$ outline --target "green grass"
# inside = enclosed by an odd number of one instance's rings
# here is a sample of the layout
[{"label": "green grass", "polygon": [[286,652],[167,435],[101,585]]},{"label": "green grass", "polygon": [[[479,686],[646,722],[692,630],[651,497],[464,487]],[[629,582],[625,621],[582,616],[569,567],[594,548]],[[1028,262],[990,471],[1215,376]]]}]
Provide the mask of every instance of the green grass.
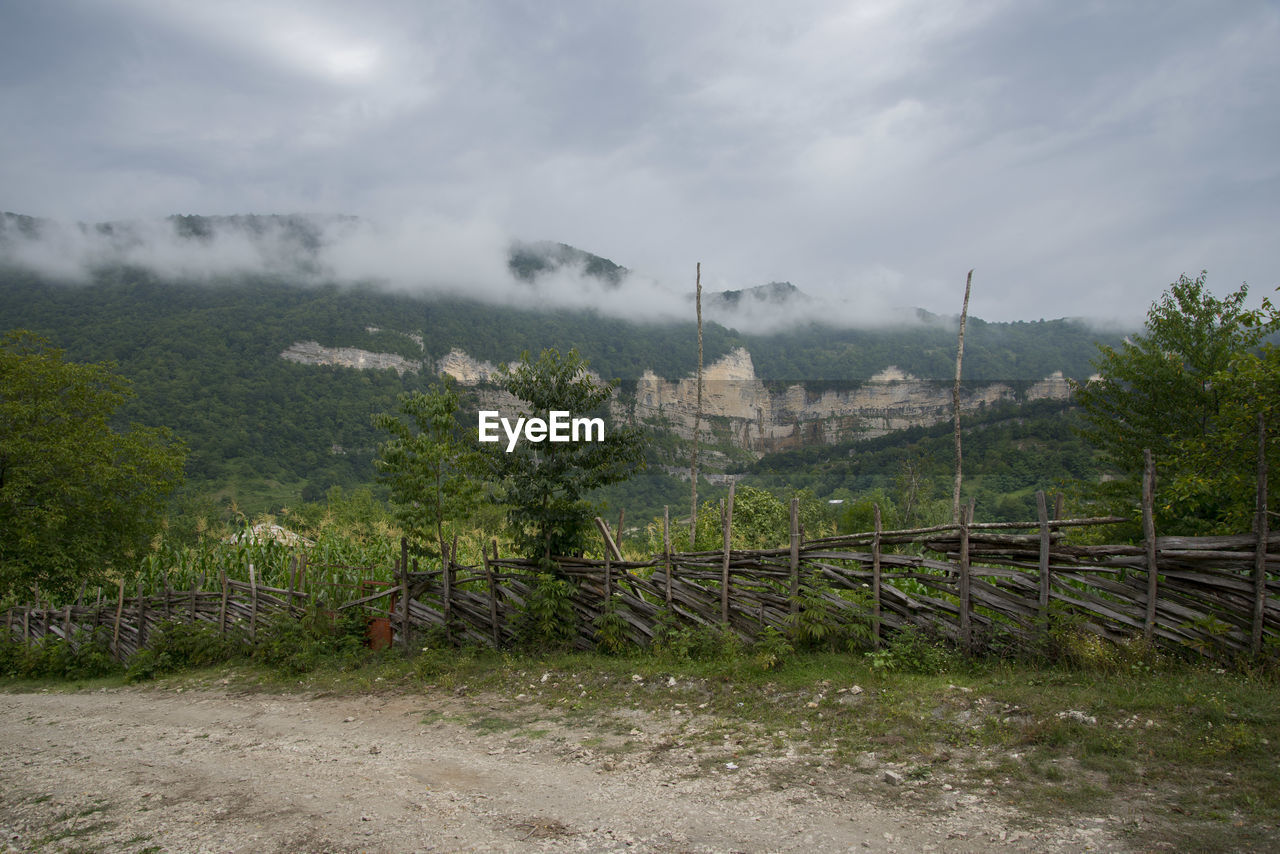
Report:
[{"label": "green grass", "polygon": [[[242,663],[161,677],[154,688],[191,687],[233,691],[302,692],[317,696],[409,691],[429,698],[421,723],[465,726],[480,735],[534,740],[576,729],[575,743],[614,757],[646,755],[654,762],[676,747],[698,756],[682,773],[706,773],[758,757],[800,756],[798,761],[774,771],[779,788],[825,768],[867,797],[890,797],[876,770],[891,765],[922,797],[922,810],[938,800],[945,786],[1019,808],[1029,816],[1119,816],[1136,847],[1171,846],[1179,850],[1265,849],[1280,844],[1280,702],[1280,682],[1273,673],[1241,673],[1157,660],[1139,667],[1071,668],[926,657],[917,661],[929,673],[916,673],[905,658],[892,668],[862,654],[796,654],[768,670],[747,650],[699,659],[642,652],[617,657],[582,653],[527,655],[478,649],[431,651],[409,659],[388,652],[326,666],[301,675]],[[73,683],[0,682],[6,690],[71,690]],[[644,743],[631,733],[638,721],[652,739]],[[120,683],[114,678],[74,684],[98,686]]]}]

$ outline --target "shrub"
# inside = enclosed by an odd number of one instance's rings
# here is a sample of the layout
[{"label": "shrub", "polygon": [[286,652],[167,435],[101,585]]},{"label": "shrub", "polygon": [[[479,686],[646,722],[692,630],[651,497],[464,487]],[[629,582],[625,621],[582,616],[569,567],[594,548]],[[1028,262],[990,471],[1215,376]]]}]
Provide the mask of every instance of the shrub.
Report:
[{"label": "shrub", "polygon": [[768,626],[754,645],[754,655],[756,663],[764,670],[771,670],[780,665],[796,650],[783,634],[776,627]]},{"label": "shrub", "polygon": [[671,611],[665,610],[660,613],[655,625],[653,640],[650,649],[654,655],[671,662],[708,661],[716,660],[725,661],[736,657],[742,652],[742,642],[735,632],[725,626],[698,626],[680,625]]},{"label": "shrub", "polygon": [[364,616],[354,611],[336,617],[313,612],[298,620],[275,620],[263,631],[253,653],[255,660],[292,675],[298,675],[310,672],[327,662],[347,667],[365,655],[366,624]]},{"label": "shrub", "polygon": [[955,651],[928,637],[915,626],[905,626],[892,634],[884,647],[865,654],[875,669],[934,675],[946,672],[957,666],[957,656]]},{"label": "shrub", "polygon": [[121,669],[110,651],[110,634],[104,629],[100,628],[94,631],[75,631],[69,641],[53,636],[46,636],[27,645],[14,642],[0,643],[0,675],[22,678],[84,679],[107,675]]},{"label": "shrub", "polygon": [[517,618],[517,635],[522,644],[543,649],[553,649],[567,647],[575,637],[577,620],[572,602],[576,589],[571,582],[548,573],[540,573],[533,584]]},{"label": "shrub", "polygon": [[167,656],[168,670],[204,667],[232,660],[247,654],[249,649],[242,634],[237,631],[224,634],[219,626],[205,622],[188,623],[165,622],[152,632],[149,648],[159,655]]},{"label": "shrub", "polygon": [[598,651],[613,655],[621,654],[629,645],[628,630],[628,624],[624,617],[620,614],[616,599],[612,596],[605,605],[601,613],[594,622],[595,632],[594,637]]}]

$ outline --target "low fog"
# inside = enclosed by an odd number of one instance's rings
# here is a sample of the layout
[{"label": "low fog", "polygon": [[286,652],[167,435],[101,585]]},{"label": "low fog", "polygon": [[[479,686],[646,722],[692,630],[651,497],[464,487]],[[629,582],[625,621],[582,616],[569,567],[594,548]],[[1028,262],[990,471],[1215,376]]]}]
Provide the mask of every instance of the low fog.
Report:
[{"label": "low fog", "polygon": [[[641,270],[628,270],[616,283],[586,272],[583,263],[557,262],[528,281],[514,275],[508,264],[513,245],[537,252],[539,244],[520,241],[488,222],[414,218],[388,224],[352,217],[291,215],[283,216],[185,217],[92,224],[60,222],[5,214],[0,223],[0,261],[36,272],[67,285],[88,285],[98,270],[119,266],[144,268],[165,281],[202,283],[213,286],[240,278],[268,276],[306,285],[330,284],[371,286],[418,296],[447,295],[536,310],[585,309],[638,322],[692,321],[694,317],[695,270],[691,267],[687,281],[662,280]],[[902,291],[874,275],[849,287],[850,299],[820,299],[806,293],[802,285],[782,290],[762,282],[726,282],[703,267],[704,319],[747,332],[772,332],[814,322],[842,327],[912,322],[916,316],[909,306],[891,304],[885,297]],[[626,266],[627,259],[609,259]]]}]

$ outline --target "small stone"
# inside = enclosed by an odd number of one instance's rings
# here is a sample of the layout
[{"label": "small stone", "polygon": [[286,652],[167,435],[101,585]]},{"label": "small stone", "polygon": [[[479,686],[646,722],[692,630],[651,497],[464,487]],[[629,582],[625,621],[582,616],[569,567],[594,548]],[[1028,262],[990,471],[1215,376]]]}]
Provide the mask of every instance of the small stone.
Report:
[{"label": "small stone", "polygon": [[642,676],[639,674],[633,674],[631,677],[631,681],[634,683],[640,683],[644,681]]},{"label": "small stone", "polygon": [[856,695],[863,693],[864,689],[858,685],[854,685],[848,689],[850,693]]},{"label": "small stone", "polygon": [[893,785],[901,785],[904,780],[903,776],[898,772],[891,770],[886,770],[883,775],[883,779],[886,784]]}]

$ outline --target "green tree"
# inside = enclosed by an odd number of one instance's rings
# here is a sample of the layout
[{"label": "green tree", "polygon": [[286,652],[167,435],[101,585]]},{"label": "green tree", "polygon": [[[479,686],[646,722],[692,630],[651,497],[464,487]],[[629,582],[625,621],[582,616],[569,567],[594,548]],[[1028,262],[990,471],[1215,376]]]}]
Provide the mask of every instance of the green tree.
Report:
[{"label": "green tree", "polygon": [[[1236,532],[1250,529],[1255,522],[1259,444],[1259,429],[1263,430],[1263,454],[1269,474],[1267,507],[1274,513],[1280,489],[1280,431],[1280,349],[1269,341],[1256,350],[1235,354],[1226,368],[1213,376],[1209,382],[1218,392],[1218,407],[1209,432],[1184,439],[1179,443],[1180,463],[1166,490],[1173,505],[1204,505],[1211,498],[1224,507],[1222,530]],[[1244,326],[1266,333],[1280,327],[1280,311],[1266,298],[1259,309],[1243,317]]]},{"label": "green tree", "polygon": [[460,401],[452,385],[445,383],[425,393],[415,392],[400,395],[397,413],[377,413],[372,420],[376,427],[391,434],[391,439],[380,446],[380,455],[375,464],[382,478],[388,483],[398,519],[407,537],[418,549],[430,542],[443,553],[446,523],[465,518],[480,500],[481,488],[474,475],[478,463],[473,441],[467,439],[457,417]]},{"label": "green tree", "polygon": [[1247,285],[1219,300],[1206,289],[1206,273],[1192,280],[1184,275],[1149,310],[1144,332],[1116,348],[1102,346],[1095,364],[1099,378],[1075,386],[1075,396],[1084,413],[1083,435],[1101,451],[1105,465],[1119,477],[1094,488],[1096,499],[1115,513],[1134,507],[1140,491],[1144,449],[1150,449],[1160,474],[1161,491],[1157,521],[1158,527],[1197,534],[1220,529],[1234,513],[1232,495],[1220,488],[1229,473],[1219,460],[1212,473],[1205,465],[1215,448],[1240,442],[1241,418],[1223,416],[1240,408],[1233,401],[1254,393],[1242,384],[1241,366],[1251,359],[1264,335],[1275,325],[1246,308]]},{"label": "green tree", "polygon": [[[642,435],[637,428],[612,425],[598,441],[541,442],[519,441],[509,450],[505,438],[486,456],[489,471],[504,490],[512,536],[519,550],[550,567],[552,555],[570,555],[585,549],[593,508],[583,496],[592,489],[623,481],[644,468],[644,448]],[[534,362],[526,351],[518,364],[501,366],[496,382],[530,407],[531,417],[547,419],[552,411],[569,412],[571,417],[586,417],[601,410],[613,394],[615,385],[602,383],[587,373],[587,362],[574,350],[562,356],[556,349],[545,349]]]},{"label": "green tree", "polygon": [[[762,549],[784,547],[790,542],[790,499],[799,498],[799,520],[804,538],[815,539],[835,533],[835,525],[828,507],[809,489],[785,492],[782,498],[765,489],[739,483],[735,487],[730,545],[732,549]],[[690,546],[683,526],[673,531],[673,549],[714,550],[723,548],[723,501],[709,500],[700,504],[695,542]],[[654,537],[650,551],[660,551],[660,520],[651,528]]]},{"label": "green tree", "polygon": [[132,426],[126,430],[112,429],[112,415],[132,394],[129,383],[104,364],[80,364],[64,361],[63,353],[38,336],[19,329],[0,339],[0,593],[29,592],[34,585],[54,596],[74,591],[81,583],[101,583],[132,571],[161,525],[167,496],[181,481],[185,450],[167,429]]}]

